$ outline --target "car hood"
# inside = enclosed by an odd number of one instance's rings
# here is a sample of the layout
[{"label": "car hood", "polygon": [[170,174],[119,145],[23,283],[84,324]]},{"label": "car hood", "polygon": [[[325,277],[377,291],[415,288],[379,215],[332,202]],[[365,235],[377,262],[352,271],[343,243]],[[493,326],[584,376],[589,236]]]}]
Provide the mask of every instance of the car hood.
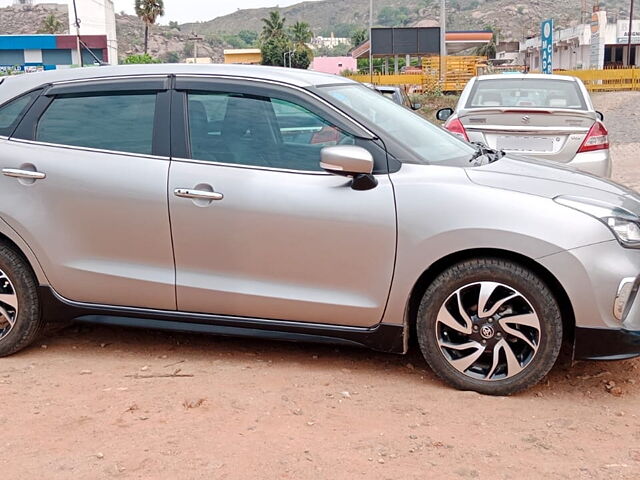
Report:
[{"label": "car hood", "polygon": [[640,196],[634,191],[612,181],[582,172],[574,168],[548,161],[516,156],[509,156],[489,164],[466,169],[467,175],[472,182],[480,185],[550,198],[554,198],[562,195],[587,198],[607,203],[624,208],[640,216]]}]

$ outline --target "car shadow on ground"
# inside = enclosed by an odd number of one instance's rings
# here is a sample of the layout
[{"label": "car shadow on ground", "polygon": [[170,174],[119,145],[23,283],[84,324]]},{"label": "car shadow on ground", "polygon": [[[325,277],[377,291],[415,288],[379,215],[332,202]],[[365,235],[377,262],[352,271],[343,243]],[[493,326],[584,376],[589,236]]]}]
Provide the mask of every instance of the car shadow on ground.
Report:
[{"label": "car shadow on ground", "polygon": [[[46,357],[52,350],[61,356],[82,357],[86,364],[112,354],[137,365],[150,357],[159,358],[179,358],[184,362],[225,362],[230,366],[237,366],[253,357],[277,367],[296,367],[306,371],[343,371],[353,372],[373,378],[378,374],[398,373],[397,381],[418,382],[423,389],[449,389],[431,370],[423,359],[418,347],[413,341],[407,355],[388,354],[357,347],[196,334],[85,324],[75,324],[44,337],[37,344],[18,355]],[[592,362],[573,361],[571,357],[571,345],[565,344],[558,360],[551,372],[537,386],[515,395],[519,397],[543,396],[544,392],[576,392],[576,394],[626,396],[632,395],[640,398],[639,378],[640,360],[632,360],[613,362]]]}]

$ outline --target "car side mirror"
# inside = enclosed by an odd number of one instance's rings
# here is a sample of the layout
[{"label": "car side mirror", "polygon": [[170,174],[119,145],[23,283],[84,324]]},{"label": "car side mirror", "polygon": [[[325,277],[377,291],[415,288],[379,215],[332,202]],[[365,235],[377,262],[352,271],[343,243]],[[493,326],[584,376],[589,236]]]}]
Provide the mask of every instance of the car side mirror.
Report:
[{"label": "car side mirror", "polygon": [[600,121],[604,121],[604,114],[602,112],[596,111],[596,115],[597,117]]},{"label": "car side mirror", "polygon": [[326,147],[321,150],[321,157],[320,166],[326,171],[336,175],[352,177],[353,179],[352,188],[356,190],[367,190],[373,188],[377,185],[377,181],[373,175],[374,161],[373,157],[369,151],[361,147],[353,145],[340,145]]},{"label": "car side mirror", "polygon": [[412,105],[412,109],[415,111],[420,110],[422,108],[422,104],[420,103],[413,103]]},{"label": "car side mirror", "polygon": [[445,121],[447,120],[453,115],[454,111],[452,108],[447,107],[442,109],[438,110],[436,114],[436,118],[441,121]]}]

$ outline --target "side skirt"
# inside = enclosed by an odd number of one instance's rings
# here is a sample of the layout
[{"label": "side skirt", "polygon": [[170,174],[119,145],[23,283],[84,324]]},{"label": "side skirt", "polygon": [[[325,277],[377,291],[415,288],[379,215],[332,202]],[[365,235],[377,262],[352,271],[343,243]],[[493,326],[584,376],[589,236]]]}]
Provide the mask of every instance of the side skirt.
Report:
[{"label": "side skirt", "polygon": [[401,354],[405,353],[404,342],[404,327],[400,325],[382,324],[369,328],[316,324],[242,317],[238,317],[112,306],[99,305],[75,302],[65,299],[57,294],[49,287],[40,286],[39,292],[42,314],[50,322],[74,320],[80,322],[127,327],[157,329],[170,331],[200,333],[229,336],[258,338],[299,342],[324,343],[363,347],[378,351]]}]

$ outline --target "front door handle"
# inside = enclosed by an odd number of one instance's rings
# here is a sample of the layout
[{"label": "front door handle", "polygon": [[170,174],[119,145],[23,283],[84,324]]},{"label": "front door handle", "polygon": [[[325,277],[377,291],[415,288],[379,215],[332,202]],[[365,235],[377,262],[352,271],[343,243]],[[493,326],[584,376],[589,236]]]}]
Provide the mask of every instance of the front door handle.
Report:
[{"label": "front door handle", "polygon": [[18,169],[6,168],[2,170],[2,174],[8,177],[25,179],[38,180],[46,178],[46,174],[41,172],[35,171],[26,170]]},{"label": "front door handle", "polygon": [[182,188],[174,189],[174,195],[181,198],[197,199],[210,200],[222,200],[225,196],[221,193],[202,190],[186,189]]}]

